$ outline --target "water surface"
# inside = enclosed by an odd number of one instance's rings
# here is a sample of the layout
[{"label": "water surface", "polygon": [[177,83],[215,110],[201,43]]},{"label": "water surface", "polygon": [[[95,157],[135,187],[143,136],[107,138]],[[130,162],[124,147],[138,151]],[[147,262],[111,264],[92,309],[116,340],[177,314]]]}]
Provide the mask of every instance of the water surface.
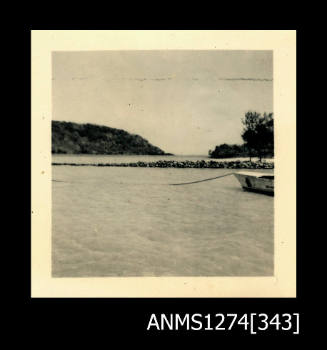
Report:
[{"label": "water surface", "polygon": [[[187,160],[192,161],[199,161],[203,160],[208,162],[213,161],[234,161],[238,160],[243,161],[248,161],[250,157],[242,158],[244,157],[236,158],[223,158],[225,159],[210,158],[206,155],[174,155],[170,156],[150,155],[92,155],[82,154],[78,155],[72,154],[52,154],[52,162],[57,163],[81,163],[85,164],[90,163],[131,163],[140,161],[145,162],[155,162],[161,160],[165,160],[169,161],[173,160],[182,162]],[[262,161],[268,162],[272,162],[274,159],[265,159]],[[258,158],[252,158],[252,162],[258,160]]]},{"label": "water surface", "polygon": [[[231,169],[191,169],[155,168],[87,167],[52,166],[53,187],[52,202],[52,272],[54,277],[129,276],[266,276],[273,275],[273,255],[274,251],[273,228],[273,197],[243,191],[234,176],[228,176],[221,179],[184,186],[169,186],[170,183],[193,181],[229,173]],[[90,158],[95,164],[94,156],[71,157],[75,159]],[[136,156],[136,161],[145,159]],[[273,171],[265,170],[268,174]]]}]

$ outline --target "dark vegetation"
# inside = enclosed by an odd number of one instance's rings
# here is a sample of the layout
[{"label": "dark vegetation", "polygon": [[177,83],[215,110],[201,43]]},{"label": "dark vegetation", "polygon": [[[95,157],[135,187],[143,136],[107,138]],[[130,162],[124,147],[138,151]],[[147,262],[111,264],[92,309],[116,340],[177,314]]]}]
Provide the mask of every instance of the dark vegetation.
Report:
[{"label": "dark vegetation", "polygon": [[209,156],[212,158],[223,158],[242,157],[246,157],[248,156],[248,152],[247,148],[243,145],[239,145],[235,144],[231,145],[225,143],[223,144],[215,147],[214,151],[209,150]]},{"label": "dark vegetation", "polygon": [[223,144],[215,147],[213,151],[209,150],[209,156],[212,158],[221,158],[244,157],[255,157],[259,157],[260,161],[264,157],[274,157],[274,132],[273,113],[265,113],[262,115],[256,112],[248,111],[242,121],[244,128],[241,136],[244,142],[244,145],[233,145]]},{"label": "dark vegetation", "polygon": [[131,134],[123,130],[91,124],[79,124],[70,122],[52,121],[52,153],[81,154],[118,154],[141,155],[165,155],[166,153],[159,148],[150,144],[147,140],[138,135]]}]

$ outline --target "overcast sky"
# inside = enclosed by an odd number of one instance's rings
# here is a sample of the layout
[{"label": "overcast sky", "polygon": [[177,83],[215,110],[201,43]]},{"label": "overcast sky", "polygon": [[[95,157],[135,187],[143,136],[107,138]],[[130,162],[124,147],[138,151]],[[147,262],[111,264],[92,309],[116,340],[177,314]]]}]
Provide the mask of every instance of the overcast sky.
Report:
[{"label": "overcast sky", "polygon": [[82,52],[54,52],[52,57],[53,67],[53,119],[57,120],[104,125],[125,130],[143,137],[166,152],[189,155],[205,155],[219,143],[242,143],[241,135],[242,127],[241,119],[247,110],[254,110],[260,112],[273,112],[273,78],[272,51],[168,51],[104,51]]}]

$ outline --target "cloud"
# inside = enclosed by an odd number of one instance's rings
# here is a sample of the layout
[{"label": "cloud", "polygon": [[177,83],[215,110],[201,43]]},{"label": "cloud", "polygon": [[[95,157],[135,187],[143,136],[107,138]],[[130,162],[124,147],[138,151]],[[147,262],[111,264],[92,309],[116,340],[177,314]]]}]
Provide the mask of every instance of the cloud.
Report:
[{"label": "cloud", "polygon": [[273,79],[261,78],[244,78],[240,77],[242,78],[220,78],[217,80],[232,81],[273,81]]}]

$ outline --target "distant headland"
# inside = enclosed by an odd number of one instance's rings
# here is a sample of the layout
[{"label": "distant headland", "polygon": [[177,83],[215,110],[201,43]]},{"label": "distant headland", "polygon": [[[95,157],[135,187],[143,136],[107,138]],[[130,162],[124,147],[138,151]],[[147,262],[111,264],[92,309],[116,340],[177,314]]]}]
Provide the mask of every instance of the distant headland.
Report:
[{"label": "distant headland", "polygon": [[173,155],[170,153],[166,153],[159,148],[151,144],[145,139],[138,135],[131,134],[123,130],[109,127],[92,124],[80,124],[71,122],[57,121],[52,121],[52,154],[89,154],[116,155],[120,154],[131,155]]}]

